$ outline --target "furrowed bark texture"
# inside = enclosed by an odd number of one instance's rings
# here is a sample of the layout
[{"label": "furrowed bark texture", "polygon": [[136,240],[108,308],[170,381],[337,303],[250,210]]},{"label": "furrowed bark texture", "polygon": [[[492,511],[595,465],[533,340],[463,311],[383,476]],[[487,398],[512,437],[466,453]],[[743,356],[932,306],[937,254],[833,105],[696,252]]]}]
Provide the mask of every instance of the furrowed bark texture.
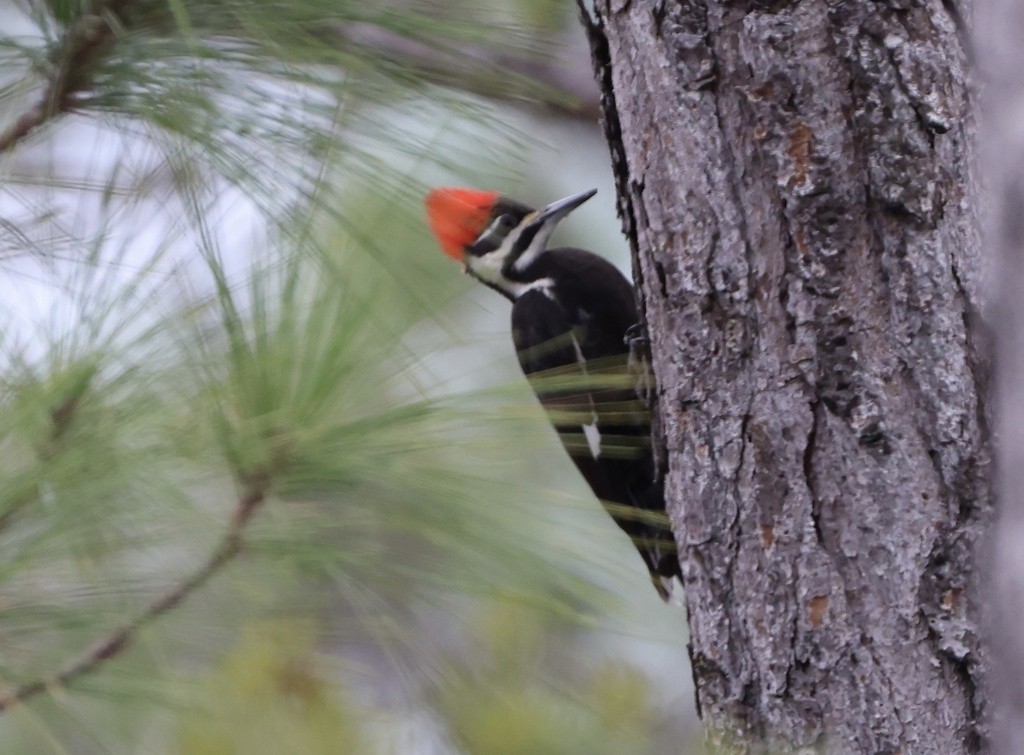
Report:
[{"label": "furrowed bark texture", "polygon": [[684,577],[698,706],[713,740],[750,752],[821,746],[832,752],[974,753],[987,745],[981,684],[986,662],[977,638],[978,593],[972,555],[991,513],[983,338],[978,316],[979,244],[971,179],[973,120],[959,16],[942,0],[754,2],[597,0],[597,21],[588,24],[626,232],[635,246],[635,267],[650,331],[668,465],[667,494]]},{"label": "furrowed bark texture", "polygon": [[996,659],[993,688],[1000,693],[1001,711],[996,751],[1005,755],[1024,753],[1024,129],[1024,77],[1024,6],[1017,0],[994,0],[986,4],[978,38],[985,41],[979,56],[987,81],[986,173],[995,201],[989,248],[996,273],[996,303],[992,319],[996,326],[998,351],[999,483],[1000,514],[995,540],[994,651]]}]

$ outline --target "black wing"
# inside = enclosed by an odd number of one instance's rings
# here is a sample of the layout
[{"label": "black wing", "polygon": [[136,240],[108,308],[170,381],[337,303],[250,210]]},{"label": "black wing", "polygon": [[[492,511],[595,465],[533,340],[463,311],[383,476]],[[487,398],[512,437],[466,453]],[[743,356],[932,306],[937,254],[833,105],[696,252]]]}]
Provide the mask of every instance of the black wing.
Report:
[{"label": "black wing", "polygon": [[574,463],[619,526],[629,535],[640,552],[663,599],[668,595],[659,577],[678,573],[678,564],[664,512],[662,487],[654,481],[654,466],[650,448],[649,417],[634,393],[636,380],[628,365],[628,350],[623,341],[627,322],[621,334],[595,333],[585,310],[575,306],[570,310],[541,290],[530,291],[516,299],[512,311],[512,333],[520,364]]}]

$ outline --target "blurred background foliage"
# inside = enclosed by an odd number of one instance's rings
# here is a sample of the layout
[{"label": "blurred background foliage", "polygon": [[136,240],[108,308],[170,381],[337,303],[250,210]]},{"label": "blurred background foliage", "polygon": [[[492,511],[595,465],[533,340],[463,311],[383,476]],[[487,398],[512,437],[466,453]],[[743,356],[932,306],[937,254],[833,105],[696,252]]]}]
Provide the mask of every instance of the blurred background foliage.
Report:
[{"label": "blurred background foliage", "polygon": [[571,4],[555,0],[420,2],[416,0],[0,0],[0,706],[0,752],[55,753],[652,753],[689,751],[696,736],[681,608],[661,605],[633,548],[590,496],[519,375],[508,334],[508,303],[466,279],[437,250],[422,219],[421,197],[428,186],[449,183],[496,188],[537,205],[597,185],[602,193],[566,222],[560,240],[598,250],[627,268],[583,35]]}]

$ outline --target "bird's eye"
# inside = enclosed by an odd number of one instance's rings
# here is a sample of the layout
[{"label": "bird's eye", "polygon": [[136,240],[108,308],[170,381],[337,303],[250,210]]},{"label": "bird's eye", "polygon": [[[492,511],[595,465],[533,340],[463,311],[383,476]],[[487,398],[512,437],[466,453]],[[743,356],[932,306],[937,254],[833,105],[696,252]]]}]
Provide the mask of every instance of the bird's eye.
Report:
[{"label": "bird's eye", "polygon": [[489,251],[498,247],[509,233],[515,226],[515,221],[514,217],[508,214],[503,214],[495,219],[485,231],[479,236],[474,245]]}]

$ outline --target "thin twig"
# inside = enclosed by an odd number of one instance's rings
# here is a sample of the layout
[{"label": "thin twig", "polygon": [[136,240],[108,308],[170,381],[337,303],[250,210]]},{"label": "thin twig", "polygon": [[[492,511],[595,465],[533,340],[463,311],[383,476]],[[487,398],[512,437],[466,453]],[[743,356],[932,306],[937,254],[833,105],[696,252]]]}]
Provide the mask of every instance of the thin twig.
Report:
[{"label": "thin twig", "polygon": [[251,490],[238,501],[229,526],[217,546],[202,566],[151,603],[133,619],[110,632],[90,650],[51,676],[23,684],[6,693],[0,694],[0,713],[47,690],[62,687],[95,670],[130,646],[140,630],[176,607],[217,573],[241,551],[243,530],[265,499],[265,490],[260,487]]},{"label": "thin twig", "polygon": [[[0,134],[0,152],[5,152],[12,148],[15,144],[36,128],[44,123],[51,116],[41,103],[19,116],[9,127]],[[49,101],[49,92],[45,100]]]},{"label": "thin twig", "polygon": [[[358,22],[322,28],[312,33],[330,44],[338,44],[338,37],[346,44],[371,50],[377,54],[398,59],[404,64],[414,68],[426,79],[496,100],[509,100],[521,103],[524,97],[534,95],[538,104],[556,111],[561,115],[593,122],[597,119],[599,93],[589,69],[565,63],[586,55],[586,48],[578,35],[563,32],[552,38],[552,48],[560,50],[558,57],[527,56],[504,53],[482,45],[460,45],[448,51],[375,24]],[[495,75],[503,76],[496,85]],[[539,85],[549,91],[538,90]]]},{"label": "thin twig", "polygon": [[32,132],[56,116],[73,108],[73,95],[89,87],[89,80],[83,74],[98,52],[112,40],[123,9],[128,4],[127,0],[107,0],[96,13],[83,15],[65,31],[57,45],[46,87],[38,103],[16,118],[0,135],[0,153],[7,152]]}]

